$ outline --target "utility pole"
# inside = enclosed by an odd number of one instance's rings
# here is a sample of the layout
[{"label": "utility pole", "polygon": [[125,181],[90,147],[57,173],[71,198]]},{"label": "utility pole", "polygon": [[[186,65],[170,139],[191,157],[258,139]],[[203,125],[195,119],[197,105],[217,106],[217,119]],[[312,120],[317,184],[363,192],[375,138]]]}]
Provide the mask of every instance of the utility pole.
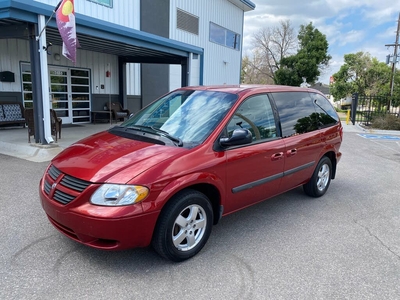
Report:
[{"label": "utility pole", "polygon": [[390,100],[388,109],[390,112],[390,109],[392,101],[394,84],[395,74],[396,69],[397,57],[398,56],[397,52],[399,45],[400,25],[400,12],[399,15],[397,23],[398,23],[396,35],[396,40],[394,44],[388,44],[384,46],[388,47],[392,46],[394,47],[394,51],[392,63],[392,73],[390,85]]}]

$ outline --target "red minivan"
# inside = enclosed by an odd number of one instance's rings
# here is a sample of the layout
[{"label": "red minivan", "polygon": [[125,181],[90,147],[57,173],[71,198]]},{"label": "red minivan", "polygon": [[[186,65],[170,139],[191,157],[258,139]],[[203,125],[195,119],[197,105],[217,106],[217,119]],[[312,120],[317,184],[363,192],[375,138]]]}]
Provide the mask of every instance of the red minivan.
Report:
[{"label": "red minivan", "polygon": [[302,185],[305,193],[313,197],[323,196],[336,175],[336,167],[341,155],[342,128],[341,123],[333,107],[321,93],[312,89],[283,86],[201,86],[180,88],[158,99],[121,124],[77,142],[62,152],[51,161],[40,182],[40,196],[42,205],[50,221],[59,231],[76,241],[92,247],[109,250],[151,246],[162,256],[173,261],[182,261],[196,255],[207,242],[213,225],[217,224],[221,217]]}]

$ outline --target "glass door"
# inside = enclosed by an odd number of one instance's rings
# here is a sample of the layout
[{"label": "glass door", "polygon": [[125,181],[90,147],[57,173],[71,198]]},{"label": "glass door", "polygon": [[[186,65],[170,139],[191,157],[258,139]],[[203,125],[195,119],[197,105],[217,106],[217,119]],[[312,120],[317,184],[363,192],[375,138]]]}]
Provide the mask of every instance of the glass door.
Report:
[{"label": "glass door", "polygon": [[51,108],[55,110],[57,114],[57,116],[61,118],[63,124],[68,124],[72,123],[71,106],[69,102],[70,94],[70,90],[68,82],[68,69],[64,68],[57,68],[49,67],[49,80],[50,96]]},{"label": "glass door", "polygon": [[50,67],[49,72],[50,92],[52,107],[56,112],[58,117],[63,118],[63,124],[89,123],[91,121],[90,116],[90,74],[89,70],[68,68]]},{"label": "glass door", "polygon": [[87,123],[91,121],[90,118],[90,77],[89,70],[77,69],[69,69],[70,73],[71,99],[72,119],[72,123]]},{"label": "glass door", "polygon": [[[51,66],[48,70],[49,74],[50,107],[56,111],[57,116],[61,118],[63,124],[90,123],[91,119],[90,112],[91,108],[90,79],[90,71],[87,69],[81,69]],[[26,63],[21,63],[21,76],[23,88],[22,95],[25,108],[32,108],[33,106],[31,73],[30,68],[30,64]]]}]

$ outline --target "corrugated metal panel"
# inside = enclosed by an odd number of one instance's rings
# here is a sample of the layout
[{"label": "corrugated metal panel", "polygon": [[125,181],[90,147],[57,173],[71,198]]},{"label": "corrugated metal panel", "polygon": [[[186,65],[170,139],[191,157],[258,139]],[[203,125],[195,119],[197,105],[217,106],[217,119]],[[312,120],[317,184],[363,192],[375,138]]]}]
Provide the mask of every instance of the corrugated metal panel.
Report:
[{"label": "corrugated metal panel", "polygon": [[[93,2],[85,0],[74,0],[75,12],[91,17],[99,19],[116,24],[122,25],[131,28],[136,29],[140,29],[140,0],[114,0],[112,8]],[[35,1],[47,4],[55,7],[59,2],[59,0],[36,0]]]},{"label": "corrugated metal panel", "polygon": [[0,51],[1,55],[0,64],[0,70],[5,71],[12,71],[15,75],[15,82],[2,82],[0,86],[2,91],[13,92],[20,92],[22,87],[20,73],[20,68],[19,61],[28,61],[30,56],[29,55],[29,45],[27,41],[15,39],[0,39]]},{"label": "corrugated metal panel", "polygon": [[[241,52],[236,50],[213,43],[209,41],[209,27],[210,21],[234,32],[240,34],[242,42],[243,14],[245,12],[227,0],[206,0],[198,1],[176,0],[171,0],[170,16],[170,38],[204,48],[204,79],[203,84],[238,84],[240,81],[240,74]],[[195,35],[182,30],[177,29],[177,9],[181,9],[195,16],[199,17],[199,35]],[[195,73],[193,68],[190,73]]]},{"label": "corrugated metal panel", "polygon": [[[83,68],[91,70],[91,79],[92,93],[97,94],[118,94],[118,84],[119,80],[118,75],[118,60],[117,56],[101,53],[82,50],[78,50],[76,65],[64,57],[65,56],[60,55],[60,60],[56,60],[54,54],[61,54],[61,46],[53,45],[50,50],[51,54],[47,56],[49,66],[57,66]],[[2,83],[2,87],[1,91],[17,92],[21,92],[20,62],[30,62],[29,47],[29,42],[25,40],[15,39],[0,39],[0,53],[9,59],[0,59],[0,70],[7,70],[15,73],[15,83]],[[105,77],[106,71],[111,71],[111,77]],[[100,88],[103,83],[106,89]]]},{"label": "corrugated metal panel", "polygon": [[136,64],[130,63],[126,65],[126,73],[127,91],[127,95],[141,95],[140,76],[140,64]]}]

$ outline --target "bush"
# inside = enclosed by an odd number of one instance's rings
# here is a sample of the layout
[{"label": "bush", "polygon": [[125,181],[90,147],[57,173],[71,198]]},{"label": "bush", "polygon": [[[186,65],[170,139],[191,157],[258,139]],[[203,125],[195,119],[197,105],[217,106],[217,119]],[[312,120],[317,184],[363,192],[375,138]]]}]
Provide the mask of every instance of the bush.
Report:
[{"label": "bush", "polygon": [[400,118],[394,115],[389,114],[385,114],[387,115],[376,117],[374,117],[371,123],[372,127],[377,129],[388,130],[400,130]]}]

